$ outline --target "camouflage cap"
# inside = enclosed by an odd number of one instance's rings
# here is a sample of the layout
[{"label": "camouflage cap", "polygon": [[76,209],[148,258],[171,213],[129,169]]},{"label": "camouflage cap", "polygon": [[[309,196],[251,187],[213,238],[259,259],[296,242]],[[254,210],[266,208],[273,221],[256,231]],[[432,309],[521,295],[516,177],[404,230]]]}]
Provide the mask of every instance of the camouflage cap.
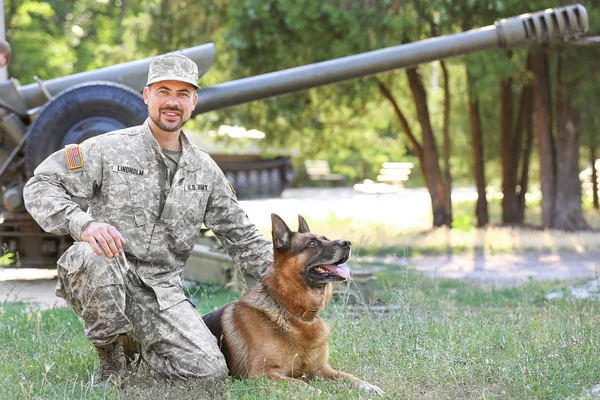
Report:
[{"label": "camouflage cap", "polygon": [[194,86],[198,89],[198,67],[196,63],[184,55],[176,54],[167,54],[156,57],[151,63],[149,69],[147,85],[157,82],[169,80],[174,80],[188,83]]}]

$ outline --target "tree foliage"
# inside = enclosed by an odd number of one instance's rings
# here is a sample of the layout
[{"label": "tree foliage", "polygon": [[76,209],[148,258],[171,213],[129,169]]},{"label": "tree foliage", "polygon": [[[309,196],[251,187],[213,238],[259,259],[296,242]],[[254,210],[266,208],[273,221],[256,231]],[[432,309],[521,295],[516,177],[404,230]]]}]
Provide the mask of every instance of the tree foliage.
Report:
[{"label": "tree foliage", "polygon": [[[226,33],[226,43],[234,57],[231,64],[233,76],[245,77],[351,55],[399,43],[404,31],[412,22],[400,17],[405,6],[397,2],[353,1],[329,1],[325,2],[277,0],[256,1],[236,1],[229,9],[229,22]],[[367,160],[377,149],[384,154],[376,159],[402,156],[406,147],[405,141],[400,139],[390,118],[389,107],[381,107],[381,99],[377,93],[376,81],[366,78],[239,107],[230,112],[221,114],[223,118],[258,127],[266,133],[270,142],[283,146],[293,145],[310,154],[335,154],[335,166],[344,163],[350,166]],[[351,177],[361,177],[348,168]],[[341,151],[331,152],[332,147]]]}]

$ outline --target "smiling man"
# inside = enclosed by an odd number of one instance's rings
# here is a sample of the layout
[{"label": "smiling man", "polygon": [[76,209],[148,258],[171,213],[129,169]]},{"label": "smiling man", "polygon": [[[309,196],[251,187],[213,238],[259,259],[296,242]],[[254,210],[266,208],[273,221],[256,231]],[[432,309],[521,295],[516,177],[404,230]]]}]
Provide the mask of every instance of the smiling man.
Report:
[{"label": "smiling man", "polygon": [[[191,303],[185,297],[181,284],[181,274],[203,223],[212,230],[238,265],[257,276],[272,262],[272,246],[248,219],[219,167],[207,154],[190,143],[181,129],[189,119],[198,99],[198,68],[194,62],[182,55],[163,55],[152,61],[143,95],[150,116],[143,125],[104,134],[57,152],[41,163],[23,190],[27,209],[44,230],[57,234],[69,234],[77,241],[59,258],[56,294],[66,300],[83,322],[87,338],[94,344],[100,363],[94,382],[110,381],[120,386],[128,372],[123,343],[130,349],[134,343],[141,356],[156,373],[166,377],[201,378],[224,381],[228,373],[225,361],[214,338]],[[70,196],[86,199],[90,207],[85,213]]]}]

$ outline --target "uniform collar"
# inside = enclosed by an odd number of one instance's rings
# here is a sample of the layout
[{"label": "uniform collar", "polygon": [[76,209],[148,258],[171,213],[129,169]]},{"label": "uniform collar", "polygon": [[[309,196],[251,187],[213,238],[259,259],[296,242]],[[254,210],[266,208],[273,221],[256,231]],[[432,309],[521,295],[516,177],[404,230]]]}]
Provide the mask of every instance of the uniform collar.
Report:
[{"label": "uniform collar", "polygon": [[[182,130],[181,130],[180,134],[182,149],[179,161],[179,167],[184,168],[190,172],[197,171],[200,167],[200,162],[192,145]],[[143,125],[144,137],[146,143],[153,154],[160,159],[163,159],[162,149],[153,135],[149,126],[149,119],[146,119]]]},{"label": "uniform collar", "polygon": [[192,145],[189,140],[185,134],[182,129],[180,134],[182,149],[182,154],[180,160],[181,165],[185,167],[190,173],[199,169],[200,169],[200,161]]}]

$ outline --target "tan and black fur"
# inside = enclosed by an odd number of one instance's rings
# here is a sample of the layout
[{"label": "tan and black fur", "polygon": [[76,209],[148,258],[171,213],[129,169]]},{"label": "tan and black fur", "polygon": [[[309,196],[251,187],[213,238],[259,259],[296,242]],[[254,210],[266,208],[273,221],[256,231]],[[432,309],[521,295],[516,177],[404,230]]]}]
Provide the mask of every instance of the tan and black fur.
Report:
[{"label": "tan and black fur", "polygon": [[328,341],[330,334],[329,327],[316,313],[327,305],[332,296],[332,283],[349,279],[349,272],[339,265],[346,262],[350,255],[351,243],[346,240],[329,240],[323,236],[312,234],[304,218],[299,216],[299,232],[292,232],[278,215],[272,214],[272,231],[274,250],[274,261],[258,284],[250,288],[239,301],[227,304],[222,308],[207,314],[204,318],[205,323],[218,340],[230,371],[230,375],[237,378],[248,379],[264,376],[274,379],[302,382],[320,377],[328,379],[347,378],[356,387],[382,394],[382,390],[349,374],[334,370],[328,363]]}]

